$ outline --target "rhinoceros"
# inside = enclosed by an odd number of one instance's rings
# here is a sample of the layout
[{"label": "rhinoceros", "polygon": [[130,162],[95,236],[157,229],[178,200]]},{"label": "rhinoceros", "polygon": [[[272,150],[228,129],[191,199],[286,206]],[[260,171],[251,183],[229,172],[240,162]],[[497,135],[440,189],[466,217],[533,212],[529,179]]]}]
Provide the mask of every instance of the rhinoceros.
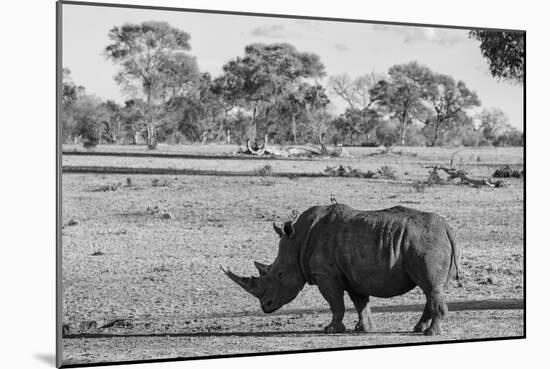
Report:
[{"label": "rhinoceros", "polygon": [[[369,301],[370,296],[387,298],[403,294],[419,285],[426,297],[424,310],[413,331],[429,335],[440,334],[440,322],[446,313],[447,307],[444,296],[444,288],[452,277],[458,279],[460,251],[454,240],[453,231],[441,216],[400,206],[374,211],[361,211],[342,204],[335,204],[326,206],[314,206],[303,212],[294,222],[285,222],[282,227],[272,224],[280,239],[277,257],[271,265],[255,262],[260,277],[242,277],[222,268],[228,277],[248,292],[259,299],[263,312],[271,313],[293,300],[307,283],[316,285],[329,304],[332,312],[332,320],[324,329],[324,333],[340,333],[346,330],[342,322],[345,310],[344,291],[348,293],[358,314],[358,320],[354,331],[371,331],[375,329],[370,310]],[[366,326],[362,315],[366,309]]]}]

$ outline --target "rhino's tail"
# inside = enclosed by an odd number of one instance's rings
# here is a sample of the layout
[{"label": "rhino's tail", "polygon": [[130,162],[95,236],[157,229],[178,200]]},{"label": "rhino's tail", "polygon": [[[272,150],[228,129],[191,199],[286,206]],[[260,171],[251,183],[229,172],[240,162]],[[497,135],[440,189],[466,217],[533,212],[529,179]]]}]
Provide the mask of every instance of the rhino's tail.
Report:
[{"label": "rhino's tail", "polygon": [[[446,224],[446,233],[451,245],[451,261],[448,275],[446,285],[454,274],[456,280],[460,281],[459,265],[458,261],[460,257],[460,252],[455,240],[453,230]],[[455,273],[453,273],[453,263],[454,265],[454,269]]]}]

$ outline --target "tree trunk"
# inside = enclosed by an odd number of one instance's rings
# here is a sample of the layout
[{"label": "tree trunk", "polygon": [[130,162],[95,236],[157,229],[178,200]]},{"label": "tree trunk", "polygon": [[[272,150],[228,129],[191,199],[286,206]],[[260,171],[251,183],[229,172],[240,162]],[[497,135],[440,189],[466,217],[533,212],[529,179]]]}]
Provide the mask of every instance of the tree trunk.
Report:
[{"label": "tree trunk", "polygon": [[439,134],[440,122],[438,121],[435,122],[434,131],[434,135],[431,144],[432,147],[435,146],[439,137]]},{"label": "tree trunk", "polygon": [[156,149],[157,145],[156,139],[155,130],[154,126],[147,126],[147,145],[148,149],[152,150]]},{"label": "tree trunk", "polygon": [[117,119],[117,129],[115,141],[116,144],[120,144],[122,139],[121,136],[121,120],[119,119]]},{"label": "tree trunk", "polygon": [[320,141],[321,150],[323,155],[328,155],[328,151],[324,143],[324,133],[320,131],[318,133],[319,143]]},{"label": "tree trunk", "polygon": [[401,121],[402,121],[401,141],[401,145],[404,146],[405,144],[405,140],[407,121],[407,113],[406,111],[402,113]]},{"label": "tree trunk", "polygon": [[256,105],[254,105],[252,117],[252,120],[251,125],[253,129],[253,136],[252,138],[255,142],[256,140],[257,133],[256,118]]},{"label": "tree trunk", "polygon": [[229,144],[231,143],[231,134],[229,128],[226,132],[226,143]]},{"label": "tree trunk", "polygon": [[297,144],[296,131],[296,118],[295,114],[292,114],[292,127],[291,125],[293,139],[293,143],[296,144]]}]

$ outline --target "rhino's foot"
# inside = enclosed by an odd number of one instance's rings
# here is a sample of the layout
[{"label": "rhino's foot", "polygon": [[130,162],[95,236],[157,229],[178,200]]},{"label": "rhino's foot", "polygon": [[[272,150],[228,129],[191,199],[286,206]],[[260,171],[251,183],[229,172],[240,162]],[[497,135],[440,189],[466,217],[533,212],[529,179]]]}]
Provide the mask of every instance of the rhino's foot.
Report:
[{"label": "rhino's foot", "polygon": [[436,335],[440,335],[441,333],[439,328],[431,327],[430,327],[425,330],[424,329],[423,335],[430,336]]},{"label": "rhino's foot", "polygon": [[345,330],[345,326],[342,324],[344,323],[330,323],[329,325],[324,328],[324,332],[328,334],[335,333],[343,333]]},{"label": "rhino's foot", "polygon": [[429,324],[428,322],[422,323],[418,322],[420,323],[417,323],[413,329],[413,330],[415,333],[419,333],[423,332],[427,330],[429,326]]},{"label": "rhino's foot", "polygon": [[375,330],[375,327],[373,323],[371,322],[369,322],[366,326],[363,321],[358,321],[354,329],[355,332],[371,332]]}]

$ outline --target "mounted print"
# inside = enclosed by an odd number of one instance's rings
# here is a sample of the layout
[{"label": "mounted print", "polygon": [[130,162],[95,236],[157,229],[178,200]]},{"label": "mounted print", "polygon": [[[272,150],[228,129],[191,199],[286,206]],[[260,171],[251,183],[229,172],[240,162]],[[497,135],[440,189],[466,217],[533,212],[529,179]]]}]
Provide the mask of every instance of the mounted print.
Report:
[{"label": "mounted print", "polygon": [[525,112],[525,31],[279,15],[86,3],[58,2],[58,289],[58,367],[302,352],[519,338],[525,338]]}]

